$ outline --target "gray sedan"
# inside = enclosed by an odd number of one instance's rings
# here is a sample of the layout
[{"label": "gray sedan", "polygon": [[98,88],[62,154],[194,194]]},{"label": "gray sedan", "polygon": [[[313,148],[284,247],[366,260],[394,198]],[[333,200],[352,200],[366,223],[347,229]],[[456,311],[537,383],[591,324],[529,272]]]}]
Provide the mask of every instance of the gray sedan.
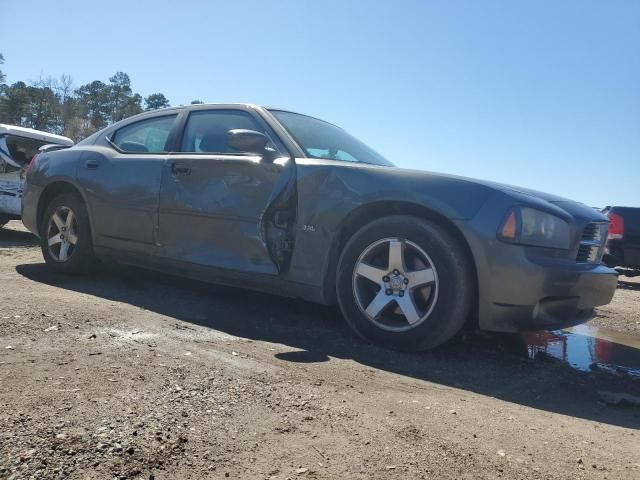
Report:
[{"label": "gray sedan", "polygon": [[45,261],[55,271],[70,274],[89,270],[97,259],[108,259],[203,280],[270,292],[326,304],[339,303],[347,323],[363,338],[397,350],[416,351],[432,348],[453,337],[469,321],[486,330],[507,331],[557,328],[586,321],[593,316],[594,307],[611,301],[618,280],[615,272],[601,264],[607,233],[608,219],[588,206],[551,195],[484,181],[399,168],[337,126],[314,118],[288,111],[241,104],[187,106],[144,113],[112,125],[68,149],[38,155],[29,167],[23,201],[23,223],[40,238]]}]

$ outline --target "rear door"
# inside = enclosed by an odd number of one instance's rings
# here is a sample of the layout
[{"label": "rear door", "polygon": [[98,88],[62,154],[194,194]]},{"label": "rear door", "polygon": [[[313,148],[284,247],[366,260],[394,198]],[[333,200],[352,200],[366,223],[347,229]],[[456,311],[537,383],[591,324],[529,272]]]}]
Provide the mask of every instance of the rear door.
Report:
[{"label": "rear door", "polygon": [[84,186],[92,216],[96,246],[149,255],[155,252],[157,232],[157,216],[162,173],[167,155],[169,137],[176,122],[177,114],[170,114],[148,118],[126,125],[112,133],[104,146],[99,146],[84,153],[79,169],[78,176]]},{"label": "rear door", "polygon": [[180,262],[247,272],[277,274],[282,266],[278,260],[277,236],[269,233],[276,223],[282,227],[285,237],[289,227],[284,214],[268,208],[273,205],[286,205],[287,201],[282,202],[282,196],[295,181],[295,163],[287,158],[267,163],[261,157],[234,151],[227,145],[228,131],[232,129],[256,130],[269,136],[276,150],[277,141],[262,118],[250,109],[221,107],[192,110],[185,119],[184,131],[179,142],[181,152],[171,154],[163,171],[159,215],[159,254],[163,257]]}]

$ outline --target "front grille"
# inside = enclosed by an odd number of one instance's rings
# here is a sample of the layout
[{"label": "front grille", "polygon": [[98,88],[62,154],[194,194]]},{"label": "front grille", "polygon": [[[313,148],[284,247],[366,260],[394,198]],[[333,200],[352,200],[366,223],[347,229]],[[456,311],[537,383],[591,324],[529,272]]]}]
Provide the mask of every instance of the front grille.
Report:
[{"label": "front grille", "polygon": [[604,245],[607,235],[607,223],[589,223],[584,229],[581,237],[580,246],[576,258],[576,263],[600,263],[604,252]]},{"label": "front grille", "polygon": [[584,245],[580,245],[576,259],[576,263],[594,263],[594,261],[597,257],[597,253],[600,247],[594,246]]},{"label": "front grille", "polygon": [[594,223],[589,223],[585,228],[583,232],[582,239],[584,241],[595,241],[600,242],[602,235],[602,224]]}]

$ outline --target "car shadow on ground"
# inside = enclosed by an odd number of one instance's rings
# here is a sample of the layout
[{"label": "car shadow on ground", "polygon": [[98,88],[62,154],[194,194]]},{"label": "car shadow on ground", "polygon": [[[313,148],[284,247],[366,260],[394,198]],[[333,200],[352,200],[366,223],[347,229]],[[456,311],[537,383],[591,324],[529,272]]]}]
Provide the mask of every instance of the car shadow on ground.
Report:
[{"label": "car shadow on ground", "polygon": [[[239,337],[285,345],[275,356],[279,361],[308,363],[327,362],[331,357],[352,360],[368,367],[423,381],[435,383],[465,390],[538,409],[634,429],[640,428],[640,409],[632,407],[612,407],[599,401],[598,391],[617,391],[640,395],[640,381],[624,375],[615,375],[598,370],[587,372],[578,371],[564,363],[545,356],[535,359],[529,358],[526,344],[521,336],[502,334],[464,334],[435,351],[419,354],[405,354],[390,351],[365,343],[351,333],[336,308],[325,307],[301,301],[187,280],[134,268],[109,266],[89,276],[69,277],[53,273],[43,264],[26,264],[15,267],[18,273],[29,279],[65,289],[133,305],[177,319],[217,330]],[[418,382],[408,382],[403,386],[394,381],[394,388],[401,386],[404,390],[428,393],[429,387]]]},{"label": "car shadow on ground", "polygon": [[618,283],[618,288],[627,290],[631,290],[640,291],[640,282],[632,282],[623,280],[619,280]]},{"label": "car shadow on ground", "polygon": [[0,227],[0,248],[29,248],[39,244],[38,239],[31,233],[27,231],[17,230],[9,228]]}]

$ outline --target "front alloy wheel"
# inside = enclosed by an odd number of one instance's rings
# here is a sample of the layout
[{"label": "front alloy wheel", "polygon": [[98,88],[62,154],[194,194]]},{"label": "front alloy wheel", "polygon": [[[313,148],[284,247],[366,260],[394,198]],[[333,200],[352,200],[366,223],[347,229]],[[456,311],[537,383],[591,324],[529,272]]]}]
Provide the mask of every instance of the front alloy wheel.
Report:
[{"label": "front alloy wheel", "polygon": [[404,351],[421,351],[436,347],[450,339],[460,330],[470,313],[474,291],[474,281],[472,261],[461,242],[449,229],[421,218],[405,215],[391,215],[374,220],[354,233],[345,246],[338,263],[336,279],[336,292],[342,312],[348,324],[364,339],[392,349]]},{"label": "front alloy wheel", "polygon": [[353,274],[353,291],[358,306],[370,321],[383,329],[393,331],[405,331],[416,327],[428,317],[437,301],[439,283],[436,269],[429,255],[417,244],[402,238],[385,238],[368,246],[358,258]]}]

